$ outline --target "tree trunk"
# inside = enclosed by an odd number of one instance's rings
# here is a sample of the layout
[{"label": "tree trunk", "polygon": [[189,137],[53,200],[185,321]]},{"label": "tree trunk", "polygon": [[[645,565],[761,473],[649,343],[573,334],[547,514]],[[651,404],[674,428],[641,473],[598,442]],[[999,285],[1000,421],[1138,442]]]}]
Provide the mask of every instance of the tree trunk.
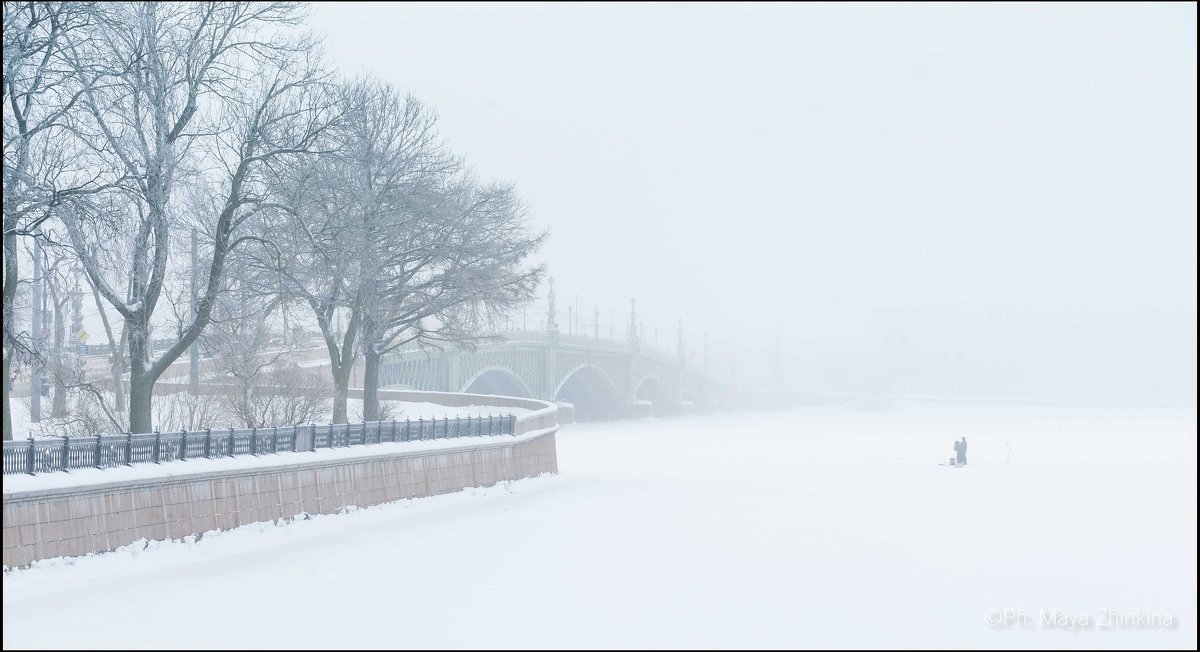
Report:
[{"label": "tree trunk", "polygon": [[334,391],[332,423],[348,423],[347,408],[347,395],[351,368],[349,364],[343,364],[332,368],[334,380]]},{"label": "tree trunk", "polygon": [[139,313],[132,319],[126,319],[126,331],[129,335],[128,341],[130,362],[129,423],[130,431],[134,433],[152,433],[152,405],[151,400],[155,378],[152,374],[148,362],[148,330],[144,322],[143,313]]},{"label": "tree trunk", "polygon": [[149,433],[153,431],[151,401],[154,383],[152,378],[146,373],[135,373],[130,374],[130,391],[129,395],[130,421],[129,430],[133,433]]},{"label": "tree trunk", "polygon": [[254,379],[252,378],[242,378],[240,382],[241,387],[240,392],[240,411],[245,427],[255,428],[264,426],[266,423],[260,423],[255,409],[254,400]]},{"label": "tree trunk", "polygon": [[381,355],[375,351],[375,347],[367,343],[364,347],[365,364],[364,368],[363,421],[377,421],[379,412],[379,399],[378,395],[379,385],[379,370]]},{"label": "tree trunk", "polygon": [[324,312],[315,300],[310,298],[309,302],[315,313],[329,352],[334,386],[332,423],[348,423],[347,396],[354,359],[354,344],[359,327],[362,312],[356,308],[352,310],[350,319],[339,346],[329,318],[329,313]]},{"label": "tree trunk", "polygon": [[2,379],[3,387],[3,421],[2,426],[3,440],[8,441],[13,440],[14,436],[11,419],[9,401],[10,369],[10,358],[8,354],[7,348],[5,348],[3,356],[3,375]]},{"label": "tree trunk", "polygon": [[15,233],[9,234],[9,221],[6,216],[4,223],[3,252],[4,275],[3,280],[3,328],[4,332],[3,351],[3,440],[12,440],[13,436],[10,407],[10,378],[12,359],[15,353],[9,340],[10,328],[16,328],[13,309],[19,274]]}]

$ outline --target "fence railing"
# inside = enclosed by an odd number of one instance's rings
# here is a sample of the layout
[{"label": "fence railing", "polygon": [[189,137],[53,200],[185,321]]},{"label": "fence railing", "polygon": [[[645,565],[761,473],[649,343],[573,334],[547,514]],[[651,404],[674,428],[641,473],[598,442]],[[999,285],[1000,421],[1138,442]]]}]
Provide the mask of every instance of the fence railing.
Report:
[{"label": "fence railing", "polygon": [[[78,344],[78,349],[84,356],[90,356],[109,355],[111,352],[111,344],[106,343],[104,344]],[[164,350],[174,344],[177,339],[171,338],[159,338],[152,341],[152,349],[158,351]]]},{"label": "fence railing", "polygon": [[3,442],[3,474],[33,474],[87,468],[101,468],[146,463],[160,463],[200,458],[213,458],[303,451],[371,444],[451,438],[515,434],[515,416],[511,415],[411,420],[243,429],[227,429],[105,436],[9,441]]}]

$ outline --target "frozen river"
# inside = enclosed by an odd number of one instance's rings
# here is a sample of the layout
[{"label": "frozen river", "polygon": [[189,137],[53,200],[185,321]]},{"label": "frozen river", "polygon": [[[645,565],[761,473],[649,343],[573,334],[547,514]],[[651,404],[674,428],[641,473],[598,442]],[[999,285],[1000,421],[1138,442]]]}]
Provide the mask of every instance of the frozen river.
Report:
[{"label": "frozen river", "polygon": [[[153,543],[68,563],[55,560],[3,577],[4,648],[92,648],[759,647],[883,646],[982,647],[1196,647],[1196,408],[1114,409],[943,406],[902,402],[894,412],[859,412],[830,408],[752,415],[726,415],[579,425],[559,432],[559,475],[276,525],[259,524],[185,543]],[[970,467],[938,466],[953,454],[952,440],[966,435]]]}]

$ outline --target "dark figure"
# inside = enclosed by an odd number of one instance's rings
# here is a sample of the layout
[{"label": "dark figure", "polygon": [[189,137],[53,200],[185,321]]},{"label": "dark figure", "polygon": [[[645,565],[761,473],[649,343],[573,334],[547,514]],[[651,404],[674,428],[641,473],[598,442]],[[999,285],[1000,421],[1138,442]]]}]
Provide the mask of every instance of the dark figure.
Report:
[{"label": "dark figure", "polygon": [[963,465],[964,455],[962,444],[961,441],[956,440],[954,443],[955,458],[956,464]]},{"label": "dark figure", "polygon": [[960,463],[966,466],[967,462],[967,441],[964,435],[961,441]]}]

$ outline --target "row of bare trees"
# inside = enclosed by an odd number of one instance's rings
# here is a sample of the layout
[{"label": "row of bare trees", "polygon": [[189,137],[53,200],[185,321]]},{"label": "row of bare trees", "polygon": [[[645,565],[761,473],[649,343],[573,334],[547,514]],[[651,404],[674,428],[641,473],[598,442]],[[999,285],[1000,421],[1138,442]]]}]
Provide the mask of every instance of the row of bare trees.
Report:
[{"label": "row of bare trees", "polygon": [[[323,336],[331,363],[335,422],[344,422],[351,367],[359,356],[364,360],[367,420],[377,418],[380,357],[407,342],[469,342],[485,335],[505,314],[531,298],[544,269],[529,262],[545,236],[529,230],[525,208],[511,186],[479,180],[439,137],[435,113],[420,102],[369,76],[340,79],[321,60],[318,41],[305,30],[306,9],[295,3],[158,3],[4,2],[4,435],[12,438],[8,399],[14,365],[46,365],[36,334],[23,330],[16,311],[23,245],[37,238],[47,255],[81,269],[114,349],[112,383],[110,411],[129,415],[122,425],[137,433],[151,431],[154,384],[194,343],[202,346],[235,384],[262,369],[263,324],[315,323]],[[171,345],[155,354],[150,344],[151,330],[173,329]],[[191,233],[199,234],[198,266],[188,262]],[[244,381],[246,406],[260,399]],[[128,395],[123,393],[126,360]]]}]

